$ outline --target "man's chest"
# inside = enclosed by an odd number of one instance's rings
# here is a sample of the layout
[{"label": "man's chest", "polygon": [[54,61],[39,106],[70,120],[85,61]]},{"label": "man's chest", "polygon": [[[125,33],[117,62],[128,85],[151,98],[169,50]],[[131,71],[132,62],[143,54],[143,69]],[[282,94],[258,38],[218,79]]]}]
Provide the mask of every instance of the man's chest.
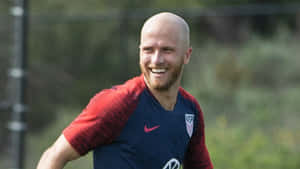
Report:
[{"label": "man's chest", "polygon": [[194,129],[195,116],[191,109],[185,107],[181,105],[177,105],[173,111],[166,111],[157,105],[156,105],[146,100],[138,105],[136,109],[130,117],[128,121],[121,132],[121,135],[115,140],[125,146],[127,150],[137,155],[142,154],[139,160],[143,161],[147,161],[151,160],[155,161],[159,163],[165,163],[165,161],[173,158],[177,159],[181,162],[183,158],[192,133]]}]

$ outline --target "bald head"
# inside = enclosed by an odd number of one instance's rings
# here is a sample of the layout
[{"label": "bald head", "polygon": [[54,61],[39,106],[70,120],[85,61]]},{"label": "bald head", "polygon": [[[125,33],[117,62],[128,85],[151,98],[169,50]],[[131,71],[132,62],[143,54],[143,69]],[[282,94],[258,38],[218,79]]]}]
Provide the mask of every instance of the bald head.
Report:
[{"label": "bald head", "polygon": [[146,33],[157,31],[163,34],[164,33],[172,33],[172,36],[176,36],[173,38],[177,38],[181,43],[182,47],[187,48],[185,49],[189,48],[190,42],[190,38],[189,33],[190,35],[189,27],[185,20],[179,16],[172,13],[167,12],[163,12],[155,15],[149,18],[144,24],[141,31],[141,43],[143,39],[143,35]]}]

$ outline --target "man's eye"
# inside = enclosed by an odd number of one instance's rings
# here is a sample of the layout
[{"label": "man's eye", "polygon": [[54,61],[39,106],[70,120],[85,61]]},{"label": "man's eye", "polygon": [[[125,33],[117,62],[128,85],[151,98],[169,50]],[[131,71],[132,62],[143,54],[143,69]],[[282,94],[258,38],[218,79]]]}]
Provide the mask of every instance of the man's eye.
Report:
[{"label": "man's eye", "polygon": [[165,47],[167,48],[163,48],[163,51],[168,53],[173,51],[173,49],[171,48]]},{"label": "man's eye", "polygon": [[151,48],[143,48],[143,51],[147,53],[149,53],[153,51],[153,49]]}]

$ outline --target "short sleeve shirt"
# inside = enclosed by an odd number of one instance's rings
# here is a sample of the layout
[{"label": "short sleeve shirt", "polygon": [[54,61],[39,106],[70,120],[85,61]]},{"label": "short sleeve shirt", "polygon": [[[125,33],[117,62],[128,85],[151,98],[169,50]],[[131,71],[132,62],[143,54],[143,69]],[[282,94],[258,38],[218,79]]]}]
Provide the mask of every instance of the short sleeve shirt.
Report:
[{"label": "short sleeve shirt", "polygon": [[195,98],[188,93],[183,88],[179,88],[176,105],[172,111],[165,110],[159,103],[147,88],[142,75],[130,80],[121,85],[115,86],[110,89],[106,89],[98,93],[92,98],[87,106],[82,112],[63,132],[64,136],[71,145],[79,154],[83,155],[93,149],[94,155],[94,169],[179,169],[181,164],[186,169],[209,169],[213,168],[205,143],[203,114]]}]

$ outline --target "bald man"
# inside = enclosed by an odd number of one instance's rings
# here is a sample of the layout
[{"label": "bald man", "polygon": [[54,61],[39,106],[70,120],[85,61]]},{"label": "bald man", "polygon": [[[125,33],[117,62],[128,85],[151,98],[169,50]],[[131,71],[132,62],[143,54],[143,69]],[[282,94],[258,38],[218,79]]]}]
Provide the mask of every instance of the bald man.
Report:
[{"label": "bald man", "polygon": [[94,169],[179,169],[182,165],[183,169],[209,169],[213,168],[205,143],[203,114],[196,99],[183,89],[180,85],[183,73],[184,65],[188,64],[190,59],[192,50],[189,43],[189,28],[187,23],[180,17],[172,13],[165,12],[154,15],[146,21],[142,28],[139,48],[141,75],[133,78],[123,84],[102,91],[96,94],[82,112],[68,127],[64,129],[61,135],[51,147],[45,151],[36,169],[60,169],[69,161],[78,158],[93,150]]}]

